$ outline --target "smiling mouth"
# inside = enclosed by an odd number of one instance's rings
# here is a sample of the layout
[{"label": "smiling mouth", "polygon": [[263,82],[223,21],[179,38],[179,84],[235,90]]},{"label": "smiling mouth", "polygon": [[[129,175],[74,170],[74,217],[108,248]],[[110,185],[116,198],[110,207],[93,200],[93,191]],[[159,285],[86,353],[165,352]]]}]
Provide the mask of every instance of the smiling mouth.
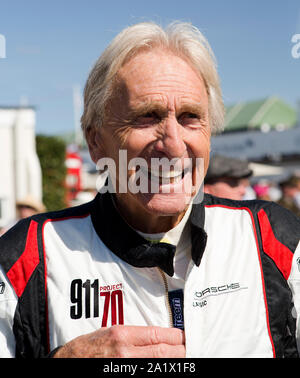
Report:
[{"label": "smiling mouth", "polygon": [[168,170],[158,169],[160,170],[154,169],[145,169],[145,167],[141,167],[142,172],[147,176],[149,181],[152,181],[159,182],[159,185],[173,184],[180,183],[183,179],[187,172],[190,171],[190,167],[184,169],[176,170]]}]

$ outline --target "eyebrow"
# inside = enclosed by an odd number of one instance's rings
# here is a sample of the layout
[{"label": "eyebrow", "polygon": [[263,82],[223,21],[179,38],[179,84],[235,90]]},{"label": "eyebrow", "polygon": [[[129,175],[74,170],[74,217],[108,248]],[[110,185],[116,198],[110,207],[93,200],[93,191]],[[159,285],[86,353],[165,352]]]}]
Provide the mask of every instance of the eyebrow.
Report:
[{"label": "eyebrow", "polygon": [[161,115],[166,115],[168,111],[165,106],[164,106],[159,102],[152,101],[150,102],[145,102],[135,106],[135,107],[130,109],[130,113],[129,113],[131,118],[136,118],[145,114],[149,113],[156,112]]},{"label": "eyebrow", "polygon": [[205,117],[207,113],[203,107],[200,103],[184,103],[180,106],[178,114],[187,113],[192,113],[197,115],[201,117],[201,118],[205,118]]},{"label": "eyebrow", "polygon": [[[145,114],[155,112],[162,116],[167,116],[168,110],[165,106],[161,104],[161,102],[152,101],[150,102],[145,102],[135,106],[135,107],[130,109],[130,119],[134,119]],[[205,118],[206,114],[207,113],[203,107],[200,103],[183,103],[176,112],[176,116],[177,116],[183,113],[192,113],[197,115],[201,117],[201,118]]]}]

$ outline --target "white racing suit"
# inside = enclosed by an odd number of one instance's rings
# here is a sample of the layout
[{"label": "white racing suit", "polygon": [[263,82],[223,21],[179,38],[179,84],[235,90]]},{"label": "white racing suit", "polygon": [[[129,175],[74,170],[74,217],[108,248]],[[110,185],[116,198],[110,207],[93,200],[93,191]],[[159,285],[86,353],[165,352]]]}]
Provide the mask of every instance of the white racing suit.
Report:
[{"label": "white racing suit", "polygon": [[112,204],[111,194],[99,194],[90,203],[60,211],[36,215],[20,222],[0,238],[0,357],[43,357],[57,347],[80,335],[116,324],[133,325],[153,325],[165,327],[175,326],[177,321],[184,326],[186,341],[186,357],[298,357],[297,339],[299,339],[300,293],[300,220],[290,212],[271,202],[257,201],[233,201],[206,195],[202,203],[193,206],[189,220],[191,227],[191,259],[187,270],[183,294],[183,305],[173,317],[165,275],[172,275],[173,250],[167,249],[163,242],[157,246],[157,256],[149,247],[149,243],[126,224]]}]

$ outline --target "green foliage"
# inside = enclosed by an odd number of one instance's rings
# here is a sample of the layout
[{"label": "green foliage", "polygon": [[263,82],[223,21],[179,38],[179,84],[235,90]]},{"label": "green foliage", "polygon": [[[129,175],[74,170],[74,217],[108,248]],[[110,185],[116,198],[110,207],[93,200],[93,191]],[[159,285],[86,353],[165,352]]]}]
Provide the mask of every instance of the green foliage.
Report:
[{"label": "green foliage", "polygon": [[65,198],[66,193],[65,182],[66,173],[65,160],[66,145],[64,141],[54,136],[37,135],[36,140],[37,153],[40,161],[42,171],[43,191],[43,201],[48,211],[58,210],[66,207]]}]

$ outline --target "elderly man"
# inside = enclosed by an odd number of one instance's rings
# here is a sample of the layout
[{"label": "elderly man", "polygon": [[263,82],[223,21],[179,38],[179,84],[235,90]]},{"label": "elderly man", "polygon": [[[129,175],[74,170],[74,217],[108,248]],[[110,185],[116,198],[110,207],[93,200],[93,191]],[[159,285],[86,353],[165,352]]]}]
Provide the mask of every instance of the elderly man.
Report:
[{"label": "elderly man", "polygon": [[[0,343],[2,356],[40,357],[47,355],[58,357],[286,357],[298,355],[296,318],[300,311],[299,293],[300,273],[299,265],[300,251],[299,245],[300,222],[294,215],[274,204],[258,202],[243,204],[206,195],[202,201],[200,188],[209,162],[210,134],[220,129],[223,121],[223,108],[218,78],[212,53],[207,42],[198,30],[191,25],[176,23],[164,30],[155,24],[143,23],[125,29],[115,38],[96,63],[88,79],[85,90],[85,105],[82,123],[92,158],[102,170],[104,161],[108,167],[109,190],[100,192],[92,202],[71,209],[35,216],[18,224],[1,239]],[[169,170],[165,169],[168,161],[172,163]]]}]

